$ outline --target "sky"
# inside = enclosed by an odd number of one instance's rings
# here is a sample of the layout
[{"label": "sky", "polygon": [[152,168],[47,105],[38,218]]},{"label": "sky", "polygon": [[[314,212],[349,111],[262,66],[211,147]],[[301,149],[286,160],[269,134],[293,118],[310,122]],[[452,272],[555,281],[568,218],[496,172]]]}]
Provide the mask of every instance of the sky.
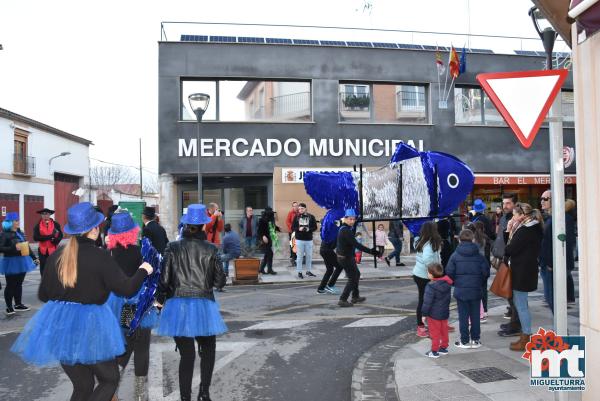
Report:
[{"label": "sky", "polygon": [[[94,142],[90,150],[90,158],[126,165],[139,165],[138,140],[142,138],[144,167],[147,173],[156,173],[158,160],[157,146],[158,138],[158,43],[161,39],[160,21],[189,21],[326,26],[493,35],[535,38],[535,32],[527,12],[533,4],[526,0],[418,0],[373,0],[370,12],[363,10],[364,0],[305,0],[301,2],[286,0],[155,1],[121,0],[90,1],[46,0],[6,0],[0,6],[0,43],[4,48],[0,53],[0,107],[42,122]],[[468,39],[464,36],[441,36],[363,31],[357,32],[308,28],[236,27],[217,25],[189,27],[167,25],[166,32],[168,40],[176,40],[180,33],[272,37],[331,39],[355,38],[359,40],[448,45],[451,41],[457,48],[468,42],[474,48],[542,49],[539,39],[530,40],[479,38]]]}]

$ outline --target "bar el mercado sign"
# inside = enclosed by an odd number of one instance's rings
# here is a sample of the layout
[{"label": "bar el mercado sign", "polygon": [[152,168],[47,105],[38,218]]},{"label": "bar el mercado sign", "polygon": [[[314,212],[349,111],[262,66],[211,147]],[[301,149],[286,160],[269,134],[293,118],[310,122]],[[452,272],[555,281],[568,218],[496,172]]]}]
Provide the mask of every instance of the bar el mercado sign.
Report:
[{"label": "bar el mercado sign", "polygon": [[[303,144],[297,138],[289,138],[284,141],[277,139],[255,139],[250,141],[244,138],[237,138],[233,140],[222,138],[200,138],[200,157],[252,157],[256,156],[265,157],[276,157],[282,155],[293,157],[300,155],[303,151]],[[404,141],[396,139],[321,139],[309,138],[307,145],[310,157],[317,157],[330,156],[337,157],[346,156],[369,157],[390,157],[399,143]],[[197,157],[197,139],[187,139],[180,138],[178,142],[178,157]],[[409,140],[405,143],[423,152],[423,140],[418,140],[416,144],[414,140]]]}]

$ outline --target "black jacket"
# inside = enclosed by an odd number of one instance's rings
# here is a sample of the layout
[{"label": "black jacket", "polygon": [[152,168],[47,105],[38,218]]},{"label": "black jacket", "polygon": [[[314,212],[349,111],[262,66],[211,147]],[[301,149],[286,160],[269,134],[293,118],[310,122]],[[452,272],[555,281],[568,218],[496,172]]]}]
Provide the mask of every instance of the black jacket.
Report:
[{"label": "black jacket", "polygon": [[473,216],[471,216],[470,221],[472,222],[481,221],[484,225],[484,231],[487,236],[492,240],[495,240],[496,236],[496,234],[493,229],[492,224],[488,217],[485,215],[481,213],[477,213]]},{"label": "black jacket", "polygon": [[164,255],[165,249],[169,241],[166,232],[163,227],[153,220],[146,224],[143,229],[142,236],[148,238],[154,247],[159,253]]},{"label": "black jacket", "polygon": [[454,282],[455,289],[454,296],[457,300],[474,300],[481,299],[483,295],[482,290],[483,283],[486,281],[490,274],[490,268],[489,264],[479,252],[478,246],[471,242],[461,242],[451,256],[446,269],[446,273]]},{"label": "black jacket", "polygon": [[524,224],[516,230],[505,249],[505,255],[509,258],[511,270],[512,286],[514,290],[526,292],[531,292],[537,290],[538,278],[538,259],[540,252],[543,235],[541,225],[535,221]]},{"label": "black jacket", "polygon": [[58,251],[49,256],[44,271],[38,293],[39,298],[43,303],[52,300],[68,301],[86,304],[102,304],[106,302],[110,293],[113,292],[118,295],[128,297],[135,295],[140,288],[144,279],[147,275],[146,270],[138,268],[133,276],[128,278],[106,250],[96,247],[94,241],[83,237],[77,237],[79,248],[77,260],[77,281],[74,288],[65,288],[59,280],[57,261],[65,248],[61,247]]},{"label": "black jacket", "polygon": [[436,320],[447,320],[449,317],[449,307],[451,299],[451,290],[452,280],[447,276],[443,276],[443,277],[430,281],[425,288],[423,305],[422,308],[422,314]]},{"label": "black jacket", "polygon": [[213,288],[221,288],[225,286],[226,278],[220,261],[217,255],[218,248],[214,245],[205,240],[193,237],[187,237],[178,241],[170,242],[166,247],[159,287],[159,296],[160,302],[166,298],[179,297],[214,299]]},{"label": "black jacket", "polygon": [[[304,213],[304,214],[296,216],[292,224],[292,229],[295,233],[296,240],[311,241],[313,238],[313,233],[317,228],[317,223],[315,218],[312,214]],[[307,230],[299,231],[300,227],[307,228]]]},{"label": "black jacket", "polygon": [[375,250],[368,248],[360,243],[356,240],[353,228],[348,225],[344,223],[341,226],[338,232],[336,248],[336,254],[343,257],[354,258],[356,248],[362,251],[370,254],[374,254]]},{"label": "black jacket", "polygon": [[110,250],[111,255],[121,268],[124,274],[130,277],[136,273],[143,261],[141,253],[141,248],[137,245],[131,245],[126,248],[118,244],[114,249]]},{"label": "black jacket", "polygon": [[[541,250],[539,263],[542,268],[553,267],[553,238],[552,217],[550,216],[545,220]],[[575,223],[573,217],[568,212],[565,216],[566,240],[565,244],[566,260],[566,267],[569,271],[574,270],[575,265],[574,260],[574,248],[576,240],[575,229]]]},{"label": "black jacket", "polygon": [[[4,253],[4,257],[8,257],[21,256],[20,250],[17,250],[16,245],[17,243],[22,242],[15,231],[2,231],[0,234],[0,253]],[[29,246],[29,254],[31,258],[35,260],[36,258],[33,252]],[[25,234],[18,229],[18,233],[27,241]]]}]

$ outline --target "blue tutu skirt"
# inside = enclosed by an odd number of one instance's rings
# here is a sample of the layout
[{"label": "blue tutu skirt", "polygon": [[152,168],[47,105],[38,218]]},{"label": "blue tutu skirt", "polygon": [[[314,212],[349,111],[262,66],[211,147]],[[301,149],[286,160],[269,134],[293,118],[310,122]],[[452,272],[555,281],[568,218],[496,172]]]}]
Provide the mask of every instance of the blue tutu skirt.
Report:
[{"label": "blue tutu skirt", "polygon": [[227,327],[224,322],[220,313],[218,303],[209,299],[199,298],[170,298],[165,304],[161,312],[157,330],[157,334],[161,336],[178,337],[190,337],[219,335],[227,332]]},{"label": "blue tutu skirt", "polygon": [[118,296],[112,292],[111,292],[105,304],[109,307],[112,312],[117,320],[118,321],[120,321],[121,313],[122,308],[125,302],[125,298],[123,297]]},{"label": "blue tutu skirt", "polygon": [[11,351],[17,354],[26,362],[39,366],[49,366],[61,363],[69,365],[80,364],[93,364],[114,359],[125,352],[124,337],[117,320],[107,305],[83,304],[59,301],[49,301],[31,319],[13,345]]},{"label": "blue tutu skirt", "polygon": [[35,264],[30,256],[11,256],[9,257],[4,257],[0,258],[0,274],[9,275],[14,275],[22,273],[26,273],[37,269]]}]

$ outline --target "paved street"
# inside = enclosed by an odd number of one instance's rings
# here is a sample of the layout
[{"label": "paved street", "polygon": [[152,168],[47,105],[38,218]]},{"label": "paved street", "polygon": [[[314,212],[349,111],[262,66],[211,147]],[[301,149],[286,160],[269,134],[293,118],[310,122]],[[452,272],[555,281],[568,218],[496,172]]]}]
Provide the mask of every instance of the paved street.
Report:
[{"label": "paved street", "polygon": [[[316,282],[274,283],[268,285],[227,287],[227,291],[217,297],[230,331],[218,339],[216,369],[211,389],[214,401],[271,400],[317,401],[334,400],[391,400],[446,399],[434,387],[430,392],[427,378],[417,372],[437,373],[433,379],[455,385],[456,401],[466,394],[473,398],[479,389],[458,373],[462,365],[477,367],[479,358],[457,353],[435,362],[420,356],[428,346],[428,340],[419,340],[414,334],[414,309],[416,302],[416,287],[409,277],[361,280],[361,292],[368,299],[365,304],[351,308],[337,308],[337,296],[316,294]],[[8,351],[18,332],[34,312],[27,312],[10,318],[0,317],[0,399],[4,401],[64,401],[70,392],[70,383],[60,368],[38,369],[25,365]],[[151,349],[151,369],[150,380],[151,400],[174,401],[179,399],[177,376],[178,357],[172,339],[154,337]],[[482,349],[477,355],[490,357],[497,350],[501,359],[511,355],[513,362],[498,365],[519,367],[510,372],[520,380],[498,388],[529,390],[525,380],[528,372],[527,366],[508,351],[500,351],[508,340],[496,338],[494,332],[504,307],[503,300],[491,296],[490,303],[494,316],[484,330],[483,340],[490,343],[490,348]],[[133,368],[128,366],[120,391],[122,400],[131,399],[133,390]],[[31,300],[36,310],[40,305],[34,301],[39,276],[31,274],[25,284],[25,300]],[[546,316],[543,324],[551,324],[549,314],[543,307],[536,306],[536,316]],[[541,400],[552,399],[551,393],[531,392]],[[577,322],[577,308],[570,308],[572,322]],[[534,305],[540,305],[541,293],[533,294]],[[198,388],[199,371],[197,366],[193,390]],[[457,319],[453,304],[451,319]],[[407,267],[401,269],[406,276],[411,268]],[[480,399],[493,399],[480,394]],[[344,284],[343,275],[338,287]]]}]

